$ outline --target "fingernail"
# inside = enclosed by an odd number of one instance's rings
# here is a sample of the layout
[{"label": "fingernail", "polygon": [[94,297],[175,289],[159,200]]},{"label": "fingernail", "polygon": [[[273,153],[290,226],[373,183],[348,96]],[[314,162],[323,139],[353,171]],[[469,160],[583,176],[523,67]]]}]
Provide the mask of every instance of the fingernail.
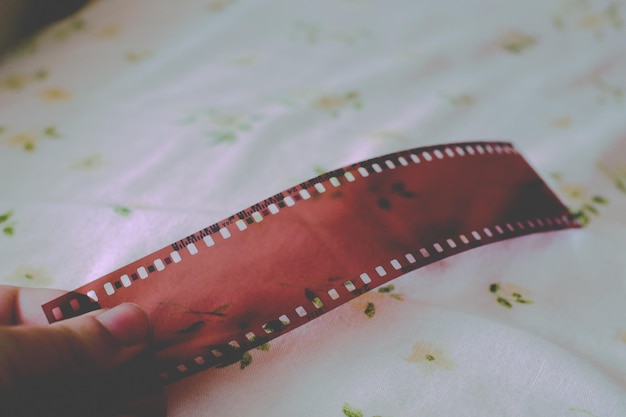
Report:
[{"label": "fingernail", "polygon": [[146,312],[137,305],[132,303],[124,303],[102,313],[95,317],[110,333],[121,345],[128,346],[142,344],[148,342],[151,336],[151,324]]}]

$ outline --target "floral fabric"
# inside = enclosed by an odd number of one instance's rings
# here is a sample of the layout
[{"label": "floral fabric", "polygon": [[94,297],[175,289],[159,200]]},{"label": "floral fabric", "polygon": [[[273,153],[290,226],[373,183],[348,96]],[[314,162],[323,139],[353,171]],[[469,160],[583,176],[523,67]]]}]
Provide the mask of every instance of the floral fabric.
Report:
[{"label": "floral fabric", "polygon": [[407,274],[251,352],[234,366],[206,371],[166,387],[172,416],[298,415],[303,416],[581,416],[614,417],[626,415],[626,278],[626,116],[625,2],[597,0],[418,2],[403,0],[289,0],[222,0],[146,1],[100,0],[38,34],[11,53],[0,65],[0,283],[73,289],[292,185],[329,170],[378,155],[428,144],[488,139],[512,141],[585,226],[581,229],[529,236],[473,250]]}]

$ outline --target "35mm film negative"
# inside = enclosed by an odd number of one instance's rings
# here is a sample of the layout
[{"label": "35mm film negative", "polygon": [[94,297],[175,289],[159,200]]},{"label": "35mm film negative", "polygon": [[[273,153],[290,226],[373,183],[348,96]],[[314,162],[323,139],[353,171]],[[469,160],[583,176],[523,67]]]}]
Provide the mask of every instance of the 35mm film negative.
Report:
[{"label": "35mm film negative", "polygon": [[332,171],[288,189],[98,279],[43,306],[47,319],[53,322],[129,301],[141,305],[152,318],[160,376],[166,384],[210,367],[227,365],[240,359],[245,352],[310,321],[365,292],[412,270],[475,247],[527,234],[580,226],[564,206],[509,142],[468,142],[417,148],[375,158]]}]

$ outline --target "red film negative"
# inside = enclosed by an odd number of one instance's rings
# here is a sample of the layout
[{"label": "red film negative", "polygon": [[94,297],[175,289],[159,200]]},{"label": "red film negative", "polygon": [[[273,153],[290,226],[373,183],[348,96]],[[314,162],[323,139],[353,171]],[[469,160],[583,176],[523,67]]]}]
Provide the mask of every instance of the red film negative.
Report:
[{"label": "red film negative", "polygon": [[563,205],[511,144],[500,142],[474,142],[433,146],[409,150],[372,159],[330,172],[291,188],[115,271],[43,306],[49,321],[54,322],[103,307],[110,307],[129,301],[141,305],[153,319],[159,373],[165,382],[171,382],[209,367],[227,365],[240,359],[243,353],[317,317],[371,289],[412,270],[475,247],[527,234],[580,226]]}]

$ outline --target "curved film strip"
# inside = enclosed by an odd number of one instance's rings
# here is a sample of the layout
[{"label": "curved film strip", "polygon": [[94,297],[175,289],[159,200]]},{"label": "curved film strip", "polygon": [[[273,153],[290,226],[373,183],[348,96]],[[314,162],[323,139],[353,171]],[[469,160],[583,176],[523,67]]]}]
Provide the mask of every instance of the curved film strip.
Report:
[{"label": "curved film strip", "polygon": [[43,306],[49,321],[55,322],[103,307],[111,307],[129,300],[141,305],[153,319],[159,373],[165,382],[171,382],[209,367],[226,365],[240,359],[244,352],[309,321],[373,288],[410,271],[471,248],[527,234],[579,226],[566,209],[511,144],[502,142],[472,142],[423,147],[379,157],[338,169],[288,189],[111,273]]}]

